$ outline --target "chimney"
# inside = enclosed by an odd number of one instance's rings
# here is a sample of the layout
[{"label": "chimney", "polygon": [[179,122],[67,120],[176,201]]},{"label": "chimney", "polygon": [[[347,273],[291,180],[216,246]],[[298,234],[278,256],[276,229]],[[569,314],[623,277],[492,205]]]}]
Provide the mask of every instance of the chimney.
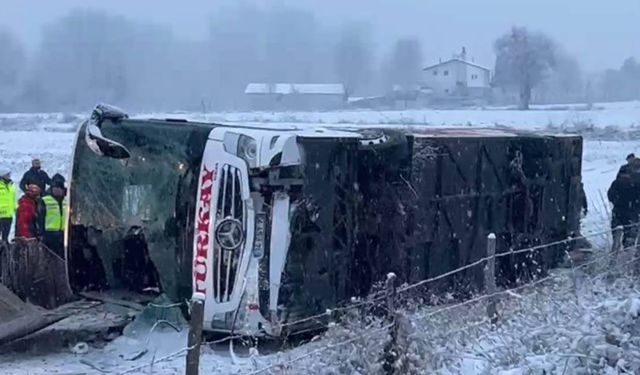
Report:
[{"label": "chimney", "polygon": [[466,49],[463,45],[462,50],[462,52],[460,58],[462,59],[460,60],[466,61]]}]

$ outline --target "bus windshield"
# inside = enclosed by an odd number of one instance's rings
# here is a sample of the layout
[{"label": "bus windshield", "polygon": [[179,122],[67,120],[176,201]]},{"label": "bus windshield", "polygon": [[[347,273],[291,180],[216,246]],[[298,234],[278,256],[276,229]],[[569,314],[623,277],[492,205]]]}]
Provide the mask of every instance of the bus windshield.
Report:
[{"label": "bus windshield", "polygon": [[190,292],[190,270],[192,259],[192,225],[196,195],[197,176],[209,128],[195,125],[147,122],[128,120],[115,124],[106,120],[101,129],[104,136],[125,146],[132,153],[128,159],[114,159],[94,153],[84,141],[83,132],[87,129],[81,129],[76,148],[70,190],[71,215],[68,246],[71,285],[77,290],[123,290],[139,293],[165,293],[172,298],[182,298]]}]

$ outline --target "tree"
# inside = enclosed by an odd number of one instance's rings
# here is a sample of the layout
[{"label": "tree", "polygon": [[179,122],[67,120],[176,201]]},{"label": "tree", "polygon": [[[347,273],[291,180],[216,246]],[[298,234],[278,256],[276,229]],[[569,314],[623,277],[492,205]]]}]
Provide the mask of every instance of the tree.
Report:
[{"label": "tree", "polygon": [[372,56],[369,29],[361,25],[349,25],[342,28],[336,47],[335,45],[334,59],[334,63],[336,75],[341,82],[346,86],[348,92],[352,93],[363,89],[366,84],[371,81],[372,71]]},{"label": "tree", "polygon": [[207,49],[210,54],[210,74],[207,75],[211,81],[208,85],[211,91],[210,96],[213,108],[220,109],[237,108],[239,102],[243,101],[243,93],[248,83],[254,81],[260,82],[266,79],[266,65],[263,59],[267,18],[265,13],[259,9],[243,3],[223,6],[211,19]]},{"label": "tree", "polygon": [[135,38],[132,24],[123,17],[111,15],[105,12],[81,9],[72,11],[47,26],[43,31],[42,42],[36,56],[34,76],[29,80],[39,82],[39,86],[45,89],[44,96],[46,109],[55,110],[72,110],[91,107],[97,102],[103,101],[121,105],[126,93],[127,87],[123,86],[132,77],[127,70],[130,51],[134,50],[132,43]]},{"label": "tree", "polygon": [[531,33],[524,27],[514,27],[511,31],[495,41],[494,48],[496,55],[496,61],[494,83],[499,86],[517,88],[519,92],[521,109],[529,109],[532,90],[544,80],[546,74],[555,66],[556,57],[555,52],[555,43],[546,35],[539,33]]},{"label": "tree", "polygon": [[603,100],[608,101],[627,100],[640,99],[640,65],[635,58],[631,57],[624,61],[620,69],[608,69],[602,74],[599,87],[601,96]]},{"label": "tree", "polygon": [[19,40],[8,30],[0,29],[0,63],[0,109],[7,107],[9,103],[15,98],[21,78],[26,59],[23,47]]},{"label": "tree", "polygon": [[278,6],[266,9],[241,2],[221,8],[211,19],[208,43],[208,49],[211,54],[209,62],[213,83],[211,85],[214,104],[218,109],[236,107],[244,101],[244,91],[248,83],[254,82],[273,83],[284,82],[293,83],[317,82],[316,67],[326,62],[318,61],[317,47],[322,44],[318,42],[319,27],[314,15],[309,12],[285,6]]},{"label": "tree", "polygon": [[33,69],[25,83],[22,100],[36,110],[85,110],[100,102],[107,102],[134,110],[156,110],[170,108],[183,108],[188,99],[195,108],[200,102],[201,97],[196,100],[192,97],[203,85],[199,82],[189,78],[198,74],[202,77],[201,69],[194,68],[203,60],[199,54],[192,53],[185,43],[178,43],[168,27],[141,23],[123,16],[116,15],[103,11],[87,9],[76,9],[55,20],[43,29],[41,44],[34,57]]},{"label": "tree", "polygon": [[620,73],[625,83],[624,91],[628,99],[640,99],[640,64],[633,56],[625,60],[620,70]]},{"label": "tree", "polygon": [[554,70],[554,74],[559,88],[564,96],[568,98],[579,96],[583,93],[584,86],[583,81],[582,70],[577,60],[572,56],[565,54],[558,54],[556,57],[556,62]]},{"label": "tree", "polygon": [[573,102],[583,99],[585,94],[585,85],[582,70],[579,63],[574,57],[564,52],[556,52],[555,66],[549,73],[536,91],[546,102],[551,102],[555,103],[564,102]]},{"label": "tree", "polygon": [[399,85],[401,89],[408,90],[419,84],[422,65],[422,49],[420,41],[416,38],[404,38],[398,40],[395,44],[383,68],[385,75],[385,84],[389,89],[394,85]]}]

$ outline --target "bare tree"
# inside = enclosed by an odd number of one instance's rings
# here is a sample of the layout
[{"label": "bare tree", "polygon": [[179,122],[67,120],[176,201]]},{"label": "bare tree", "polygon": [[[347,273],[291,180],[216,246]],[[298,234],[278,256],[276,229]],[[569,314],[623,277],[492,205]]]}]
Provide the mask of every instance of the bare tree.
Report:
[{"label": "bare tree", "polygon": [[243,92],[248,82],[266,80],[267,63],[264,58],[265,40],[267,16],[262,10],[247,4],[240,3],[223,7],[211,19],[207,50],[210,54],[210,72],[207,76],[211,81],[209,83],[211,104],[214,109],[238,108],[243,99]]},{"label": "bare tree", "polygon": [[585,95],[585,81],[580,64],[574,57],[564,52],[556,52],[555,67],[549,73],[543,83],[541,83],[536,91],[540,95],[548,102],[573,102],[583,99]]},{"label": "bare tree", "polygon": [[339,39],[336,45],[334,55],[334,61],[335,71],[338,78],[346,87],[350,93],[363,90],[364,86],[371,81],[372,71],[372,58],[370,36],[368,28],[362,25],[348,25],[343,28],[340,34]]},{"label": "bare tree", "polygon": [[626,59],[620,69],[609,69],[602,73],[598,87],[600,96],[602,100],[609,101],[640,99],[640,64],[635,58],[631,57]]},{"label": "bare tree", "polygon": [[23,47],[19,40],[10,32],[4,29],[0,29],[0,56],[0,109],[6,108],[16,95],[22,74],[26,59]]},{"label": "bare tree", "polygon": [[521,109],[529,109],[532,90],[544,80],[546,74],[555,66],[556,57],[555,52],[555,44],[549,37],[540,33],[531,33],[524,27],[513,27],[511,31],[498,39],[494,44],[494,48],[496,55],[496,61],[494,82],[497,86],[518,88],[519,92]]},{"label": "bare tree", "polygon": [[407,90],[412,88],[416,85],[420,83],[420,77],[422,65],[422,49],[420,41],[416,38],[404,38],[398,40],[395,44],[388,58],[384,63],[383,71],[385,72],[384,77],[386,88],[390,88],[394,85],[399,85],[402,90]]},{"label": "bare tree", "polygon": [[567,54],[558,54],[556,57],[556,62],[554,70],[555,75],[557,76],[558,84],[564,95],[568,97],[577,96],[581,95],[584,88],[582,70],[578,61],[574,57]]},{"label": "bare tree", "polygon": [[196,68],[202,59],[190,50],[203,48],[178,42],[168,27],[141,23],[126,17],[92,9],[76,9],[55,20],[43,30],[42,41],[34,57],[32,70],[23,89],[24,100],[35,110],[83,110],[101,102],[108,102],[135,110],[156,110],[170,108],[184,108],[190,100],[195,108],[201,99],[194,100],[191,95],[199,90],[195,76],[202,71]]},{"label": "bare tree", "polygon": [[132,55],[128,51],[134,50],[130,41],[135,40],[132,24],[123,17],[115,16],[108,13],[94,10],[77,9],[56,20],[43,30],[42,42],[36,56],[34,76],[30,80],[37,81],[44,90],[48,110],[73,109],[91,106],[100,101],[107,101],[121,105],[131,78],[127,69],[127,58]]},{"label": "bare tree", "polygon": [[626,59],[621,67],[620,72],[626,84],[625,91],[627,95],[628,99],[640,99],[640,63],[633,57],[629,57],[631,58]]}]

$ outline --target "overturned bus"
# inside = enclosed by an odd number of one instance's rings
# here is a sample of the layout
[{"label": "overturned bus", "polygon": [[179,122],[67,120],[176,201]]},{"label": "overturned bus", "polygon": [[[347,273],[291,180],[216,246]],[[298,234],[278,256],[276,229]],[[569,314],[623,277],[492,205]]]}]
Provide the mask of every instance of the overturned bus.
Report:
[{"label": "overturned bus", "polygon": [[[486,234],[498,234],[498,252],[567,238],[579,230],[579,197],[582,148],[581,137],[536,135],[497,130],[312,128],[220,125],[171,119],[134,120],[113,107],[99,105],[77,134],[69,192],[70,210],[66,236],[67,269],[70,285],[76,293],[106,294],[116,298],[144,299],[165,293],[173,301],[185,301],[196,291],[205,295],[205,330],[240,334],[278,336],[282,326],[348,302],[352,296],[365,296],[387,272],[395,272],[403,281],[416,282],[468,264],[486,255]],[[535,255],[535,259],[500,258],[502,281],[514,281],[527,267],[513,267],[512,263],[530,262],[532,270],[554,266],[563,250],[559,248]],[[482,285],[481,269],[471,269],[439,283],[438,288],[467,290]],[[295,332],[314,327],[315,320],[288,327]]]}]

